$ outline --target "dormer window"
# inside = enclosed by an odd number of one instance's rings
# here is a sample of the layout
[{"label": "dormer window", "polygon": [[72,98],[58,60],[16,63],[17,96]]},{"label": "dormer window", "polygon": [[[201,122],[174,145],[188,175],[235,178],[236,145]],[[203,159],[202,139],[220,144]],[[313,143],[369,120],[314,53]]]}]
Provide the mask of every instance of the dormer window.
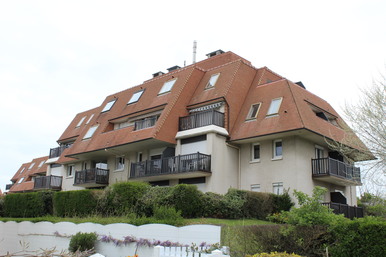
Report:
[{"label": "dormer window", "polygon": [[139,91],[133,94],[131,98],[128,103],[129,104],[137,102],[140,98],[144,91],[145,90],[140,90],[142,91]]},{"label": "dormer window", "polygon": [[102,112],[106,112],[110,110],[114,104],[116,100],[115,100],[108,102],[103,109]]},{"label": "dormer window", "polygon": [[315,106],[310,103],[309,104],[310,106],[313,111],[317,117],[318,117],[334,125],[335,126],[339,127],[338,123],[337,122],[337,117],[331,114],[326,111],[325,111],[320,108]]},{"label": "dormer window", "polygon": [[175,83],[177,79],[176,77],[175,79],[167,81],[168,82],[165,82],[158,95],[164,94],[171,91],[171,90]]},{"label": "dormer window", "polygon": [[220,74],[221,73],[216,73],[218,74],[213,74],[209,80],[205,88],[206,89],[212,88],[216,85],[215,84],[217,81]]},{"label": "dormer window", "polygon": [[86,116],[84,116],[78,123],[76,127],[80,127],[84,120],[85,120]]},{"label": "dormer window", "polygon": [[247,117],[247,120],[254,119],[256,119],[259,109],[261,105],[261,103],[255,103],[257,104],[253,104],[250,109]]},{"label": "dormer window", "polygon": [[267,114],[267,116],[271,116],[276,115],[279,113],[280,106],[282,101],[282,98],[277,98],[272,100],[269,108]]},{"label": "dormer window", "polygon": [[87,139],[92,137],[98,127],[98,125],[96,125],[89,128],[89,129],[83,138],[83,139]]}]

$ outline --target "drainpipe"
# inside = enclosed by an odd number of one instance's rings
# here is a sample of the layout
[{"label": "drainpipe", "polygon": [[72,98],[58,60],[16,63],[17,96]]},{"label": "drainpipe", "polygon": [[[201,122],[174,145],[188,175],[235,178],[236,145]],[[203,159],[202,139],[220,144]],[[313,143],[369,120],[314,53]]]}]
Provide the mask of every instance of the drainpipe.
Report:
[{"label": "drainpipe", "polygon": [[228,143],[225,144],[230,147],[238,150],[238,178],[237,189],[241,189],[241,151],[240,147],[235,146]]}]

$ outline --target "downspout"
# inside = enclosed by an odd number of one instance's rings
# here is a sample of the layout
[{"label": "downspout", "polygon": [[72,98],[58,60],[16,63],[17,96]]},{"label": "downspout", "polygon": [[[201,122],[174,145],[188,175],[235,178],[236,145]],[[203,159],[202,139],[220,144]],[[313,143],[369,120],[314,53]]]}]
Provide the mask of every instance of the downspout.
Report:
[{"label": "downspout", "polygon": [[225,144],[230,147],[238,150],[238,178],[237,189],[241,189],[241,151],[240,147],[235,146],[228,143]]}]

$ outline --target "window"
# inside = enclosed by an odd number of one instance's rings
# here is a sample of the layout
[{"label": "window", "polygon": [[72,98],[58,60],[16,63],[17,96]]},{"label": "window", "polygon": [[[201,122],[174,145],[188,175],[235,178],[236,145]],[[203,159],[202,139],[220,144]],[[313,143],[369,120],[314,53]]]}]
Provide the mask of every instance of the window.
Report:
[{"label": "window", "polygon": [[275,182],[277,183],[273,183],[273,193],[277,195],[279,195],[283,194],[283,182]]},{"label": "window", "polygon": [[24,166],[23,168],[20,172],[20,174],[24,172],[25,168]]},{"label": "window", "polygon": [[251,187],[251,191],[256,192],[261,192],[260,185],[261,184],[252,184]]},{"label": "window", "polygon": [[31,169],[34,167],[35,163],[32,163],[29,167],[28,169],[30,170]]},{"label": "window", "polygon": [[38,167],[38,168],[42,167],[45,162],[44,160],[42,161],[41,161]]},{"label": "window", "polygon": [[87,121],[86,124],[89,124],[94,115],[95,114],[92,114]]},{"label": "window", "polygon": [[247,117],[247,121],[249,119],[255,119],[257,116],[261,103],[256,103],[258,104],[253,104],[251,107]]},{"label": "window", "polygon": [[323,148],[319,146],[315,146],[315,158],[318,159],[324,158],[324,150]]},{"label": "window", "polygon": [[72,177],[74,175],[75,171],[75,166],[73,165],[68,165],[67,170],[67,177]]},{"label": "window", "polygon": [[124,157],[116,157],[115,166],[115,170],[122,170],[124,169],[125,159]]},{"label": "window", "polygon": [[251,150],[251,161],[260,161],[260,144],[258,143],[254,143],[253,145],[252,143]]},{"label": "window", "polygon": [[137,162],[142,162],[143,157],[142,152],[138,152],[137,155]]},{"label": "window", "polygon": [[86,116],[84,116],[78,123],[76,127],[80,127],[84,120],[85,120]]},{"label": "window", "polygon": [[277,115],[279,111],[280,106],[282,101],[282,98],[275,98],[277,99],[273,99],[271,102],[269,109],[267,113],[267,116],[273,115]]},{"label": "window", "polygon": [[24,177],[22,178],[18,181],[18,185],[19,184],[23,182],[25,178]]},{"label": "window", "polygon": [[89,128],[89,129],[83,138],[83,139],[87,139],[92,137],[98,127],[98,125],[96,125]]},{"label": "window", "polygon": [[177,79],[172,79],[174,80],[170,80],[166,82],[165,82],[159,93],[159,95],[162,94],[169,92],[170,92]]},{"label": "window", "polygon": [[218,74],[213,74],[209,80],[205,88],[206,89],[208,89],[214,87],[216,82],[217,82],[218,78],[220,74],[221,73],[216,73]]},{"label": "window", "polygon": [[102,112],[105,112],[110,110],[114,104],[116,100],[115,100],[108,102],[103,109]]},{"label": "window", "polygon": [[273,159],[281,159],[283,154],[283,151],[282,140],[275,140],[273,143]]},{"label": "window", "polygon": [[137,102],[141,96],[143,94],[144,90],[140,90],[142,91],[139,91],[133,94],[131,98],[128,103],[129,104]]}]

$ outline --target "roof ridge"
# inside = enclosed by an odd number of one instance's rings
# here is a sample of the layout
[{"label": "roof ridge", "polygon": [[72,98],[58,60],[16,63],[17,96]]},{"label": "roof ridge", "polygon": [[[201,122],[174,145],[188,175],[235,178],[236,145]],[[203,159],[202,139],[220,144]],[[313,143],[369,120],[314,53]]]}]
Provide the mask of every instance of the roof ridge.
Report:
[{"label": "roof ridge", "polygon": [[286,82],[289,89],[295,105],[296,109],[297,112],[301,122],[302,126],[302,128],[305,128],[304,122],[301,114],[300,113],[297,101],[294,96],[291,86],[289,82],[291,82],[287,79],[286,78]]}]

